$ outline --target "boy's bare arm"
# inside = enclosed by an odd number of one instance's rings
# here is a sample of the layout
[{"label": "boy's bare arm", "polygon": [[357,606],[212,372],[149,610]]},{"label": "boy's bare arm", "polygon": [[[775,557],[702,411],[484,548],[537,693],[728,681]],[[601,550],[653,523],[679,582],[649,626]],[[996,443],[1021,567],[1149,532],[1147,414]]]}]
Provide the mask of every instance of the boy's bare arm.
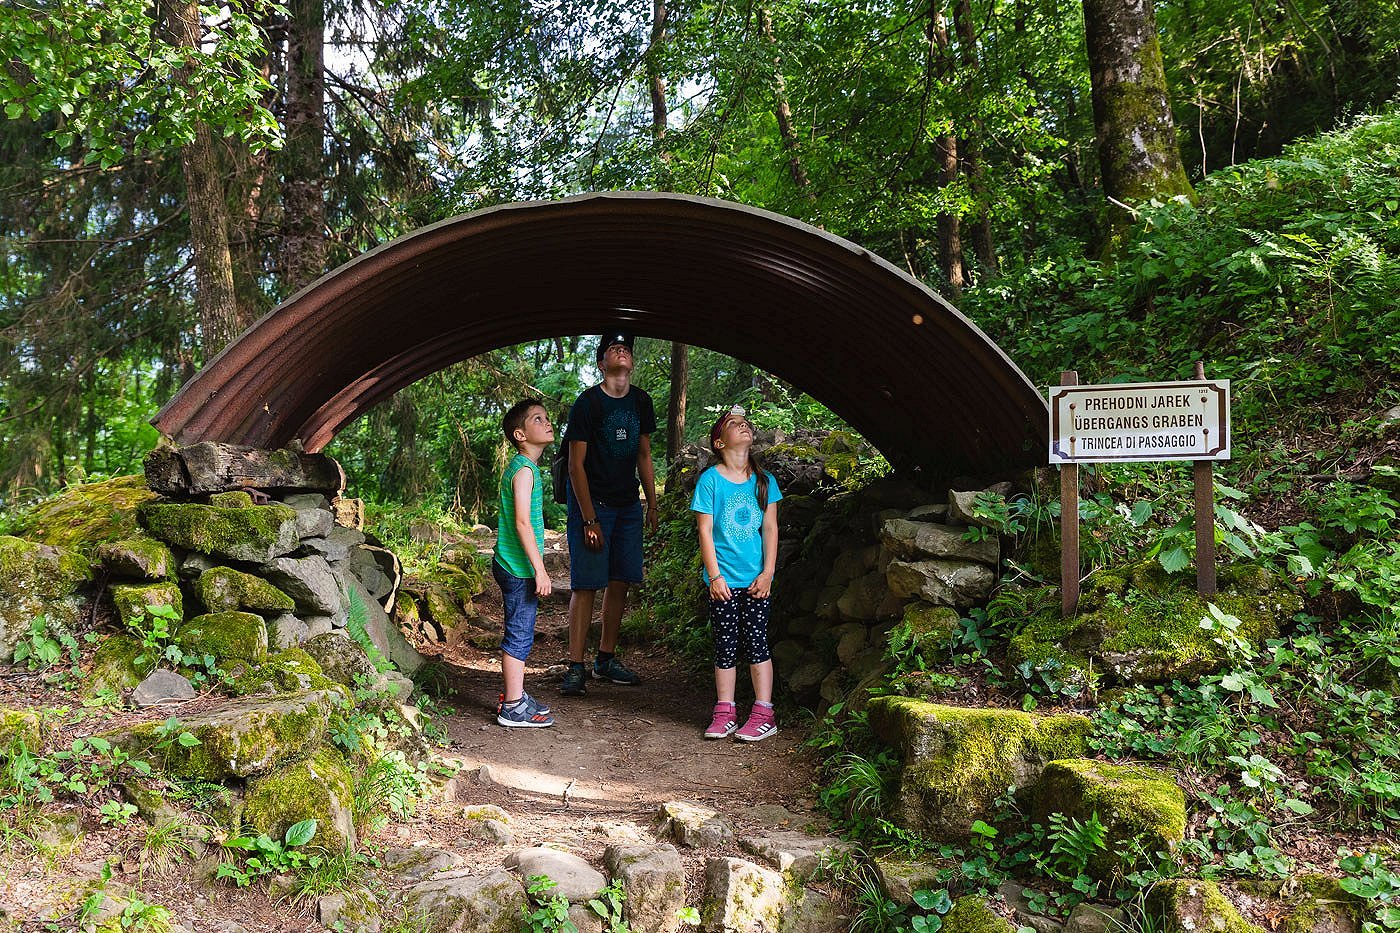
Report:
[{"label": "boy's bare arm", "polygon": [[584,522],[583,532],[585,545],[592,550],[600,550],[604,545],[604,537],[593,507],[593,503],[584,464],[588,446],[586,441],[569,441],[569,470],[570,482]]},{"label": "boy's bare arm", "polygon": [[653,533],[659,529],[659,514],[656,495],[654,468],[651,455],[650,435],[641,435],[638,451],[638,470],[647,504],[647,525]]},{"label": "boy's bare arm", "polygon": [[536,592],[539,597],[548,597],[552,591],[552,583],[545,568],[542,556],[535,540],[532,510],[532,495],[534,483],[534,475],[532,469],[520,468],[512,478],[512,488],[514,500],[514,525],[517,535],[535,573]]}]

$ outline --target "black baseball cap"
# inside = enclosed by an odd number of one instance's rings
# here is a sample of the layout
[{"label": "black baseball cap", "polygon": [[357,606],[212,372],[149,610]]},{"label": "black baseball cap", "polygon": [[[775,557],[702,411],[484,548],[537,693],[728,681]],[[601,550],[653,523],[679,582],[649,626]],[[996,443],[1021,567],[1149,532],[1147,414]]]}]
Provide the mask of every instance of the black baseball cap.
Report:
[{"label": "black baseball cap", "polygon": [[607,349],[615,344],[623,344],[631,353],[633,350],[634,336],[626,331],[614,330],[603,334],[599,341],[596,353],[596,358],[601,361]]}]

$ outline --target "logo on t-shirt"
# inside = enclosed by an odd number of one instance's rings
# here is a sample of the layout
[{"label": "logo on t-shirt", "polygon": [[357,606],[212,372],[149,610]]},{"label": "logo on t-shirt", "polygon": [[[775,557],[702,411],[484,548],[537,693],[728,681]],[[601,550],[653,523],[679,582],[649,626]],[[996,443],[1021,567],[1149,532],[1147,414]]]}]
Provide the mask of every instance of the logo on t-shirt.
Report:
[{"label": "logo on t-shirt", "polygon": [[762,527],[763,513],[759,510],[757,500],[748,489],[728,496],[721,509],[720,522],[726,537],[733,542],[746,541],[758,534]]},{"label": "logo on t-shirt", "polygon": [[608,456],[617,459],[627,459],[635,456],[638,448],[638,438],[640,431],[640,418],[634,407],[615,408],[606,415],[601,432],[602,443]]}]

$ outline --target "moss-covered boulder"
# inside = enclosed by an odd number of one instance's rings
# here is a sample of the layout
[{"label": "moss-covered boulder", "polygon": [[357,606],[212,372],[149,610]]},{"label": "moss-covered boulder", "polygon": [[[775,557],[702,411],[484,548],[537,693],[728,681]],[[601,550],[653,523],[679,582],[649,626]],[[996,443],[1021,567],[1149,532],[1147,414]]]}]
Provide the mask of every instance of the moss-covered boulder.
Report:
[{"label": "moss-covered boulder", "polygon": [[519,933],[522,911],[528,903],[523,883],[516,875],[503,869],[484,876],[475,876],[426,881],[412,887],[405,896],[401,916],[413,918],[415,928],[428,933]]},{"label": "moss-covered boulder", "polygon": [[119,618],[125,627],[140,631],[150,627],[144,620],[150,607],[171,607],[177,617],[183,617],[183,598],[178,584],[169,581],[146,584],[117,584],[110,587],[111,596]]},{"label": "moss-covered boulder", "polygon": [[946,933],[1015,933],[1016,928],[1011,922],[995,913],[984,898],[976,895],[966,895],[956,900],[943,919],[942,930]]},{"label": "moss-covered boulder", "polygon": [[[173,733],[167,733],[162,723],[148,722],[109,734],[109,738],[160,763],[167,772],[178,777],[217,781],[229,778],[247,778],[268,773],[282,763],[305,758],[324,742],[330,715],[345,701],[338,691],[314,690],[268,698],[260,697],[235,700],[214,711],[183,719]],[[180,732],[187,732],[200,741],[193,745],[177,740]]]},{"label": "moss-covered boulder", "polygon": [[292,598],[270,583],[258,577],[227,567],[216,567],[201,573],[194,586],[195,594],[209,612],[240,610],[264,613],[291,612],[296,608]]},{"label": "moss-covered boulder", "polygon": [[353,818],[353,778],[343,756],[334,747],[322,745],[307,759],[280,767],[265,776],[250,781],[243,811],[243,820],[261,833],[280,839],[289,827],[306,819],[317,820],[317,832],[308,845],[338,852],[356,844],[356,831]]},{"label": "moss-covered boulder", "polygon": [[868,707],[870,724],[884,741],[898,749],[904,761],[895,818],[900,825],[940,841],[965,841],[975,820],[990,820],[993,802],[1010,787],[1026,788],[1037,779],[1048,762],[1083,756],[1091,723],[1086,717],[1072,714],[1040,716],[1009,709],[961,709],[903,697],[885,696],[872,699]]},{"label": "moss-covered boulder", "polygon": [[[1169,774],[1142,766],[1122,766],[1089,759],[1065,759],[1048,763],[1030,792],[1032,820],[1047,826],[1051,814],[1057,812],[1086,824],[1095,814],[1105,828],[1107,847],[1088,864],[1089,875],[1106,881],[1119,871],[1125,872],[1150,865],[1156,852],[1171,852],[1183,838],[1186,823],[1185,796]],[[1120,851],[1137,852],[1137,858],[1119,855]]]},{"label": "moss-covered boulder", "polygon": [[1166,933],[1264,933],[1261,928],[1244,920],[1237,910],[1225,897],[1215,882],[1196,879],[1170,879],[1156,882],[1148,891],[1144,906],[1146,913],[1157,925],[1153,928]]},{"label": "moss-covered boulder", "polygon": [[350,694],[343,686],[325,676],[319,664],[301,648],[292,648],[268,656],[265,663],[252,667],[234,681],[233,690],[237,695],[272,694],[312,690],[327,690],[341,693],[348,701]]},{"label": "moss-covered boulder", "polygon": [[105,639],[100,643],[92,659],[91,667],[84,680],[84,694],[90,697],[104,692],[115,694],[136,687],[154,666],[157,658],[143,656],[144,648],[141,641],[129,635],[116,635]]},{"label": "moss-covered boulder", "polygon": [[45,722],[34,709],[13,709],[0,707],[0,760],[7,758],[11,749],[21,745],[30,751],[39,749],[45,734]]},{"label": "moss-covered boulder", "polygon": [[31,624],[42,617],[49,634],[72,633],[80,616],[80,601],[75,594],[78,588],[88,580],[90,569],[87,560],[77,552],[61,547],[38,543],[11,536],[0,535],[0,664],[12,661],[16,644],[30,632]]},{"label": "moss-covered boulder", "polygon": [[1374,914],[1363,899],[1342,889],[1337,878],[1319,874],[1306,874],[1289,880],[1283,898],[1289,909],[1289,915],[1282,925],[1279,933],[1356,933]]},{"label": "moss-covered boulder", "polygon": [[[1225,661],[1224,650],[1199,623],[1210,614],[1207,602],[1194,591],[1194,579],[1166,575],[1155,561],[1146,561],[1129,567],[1095,574],[1087,584],[1078,615],[1063,619],[1057,608],[1045,608],[1009,641],[1008,662],[1011,666],[1054,667],[1060,680],[1087,685],[1092,674],[1118,685],[1154,683],[1198,676],[1218,669]],[[1259,645],[1278,634],[1279,626],[1304,609],[1301,597],[1285,589],[1277,578],[1253,568],[1228,568],[1221,575],[1222,591],[1209,600],[1224,612],[1242,620],[1237,635]]]},{"label": "moss-covered boulder", "polygon": [[185,653],[199,656],[208,655],[219,661],[241,660],[256,664],[266,660],[268,648],[268,635],[265,623],[259,616],[247,612],[227,611],[196,616],[180,626],[175,641]]},{"label": "moss-covered boulder", "polygon": [[959,631],[960,615],[956,609],[918,601],[906,606],[901,621],[894,631],[903,631],[911,641],[917,655],[926,666],[931,666],[948,660],[954,636]]},{"label": "moss-covered boulder", "polygon": [[164,543],[145,535],[138,534],[118,541],[103,543],[97,549],[97,557],[106,569],[117,578],[153,581],[166,579],[175,572],[176,563],[171,551]]},{"label": "moss-covered boulder", "polygon": [[305,642],[301,648],[316,661],[325,675],[336,682],[353,688],[358,680],[367,680],[373,678],[376,672],[364,649],[341,633],[331,632],[314,637]]},{"label": "moss-covered boulder", "polygon": [[141,476],[125,476],[99,483],[70,486],[57,495],[35,506],[20,519],[16,532],[28,539],[78,552],[86,556],[92,556],[101,544],[130,538],[138,533],[136,512],[141,504],[156,498]]},{"label": "moss-covered boulder", "polygon": [[226,507],[188,503],[161,502],[147,502],[138,509],[139,522],[155,537],[179,548],[225,559],[263,563],[290,552],[297,547],[295,510],[280,504]]}]

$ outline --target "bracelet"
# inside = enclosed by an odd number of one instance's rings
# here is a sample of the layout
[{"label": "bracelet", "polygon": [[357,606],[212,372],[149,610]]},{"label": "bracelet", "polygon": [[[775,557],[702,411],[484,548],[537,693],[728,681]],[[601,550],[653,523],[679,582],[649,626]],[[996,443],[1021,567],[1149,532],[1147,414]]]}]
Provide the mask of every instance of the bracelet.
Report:
[{"label": "bracelet", "polygon": [[585,520],[581,523],[585,527],[589,527],[601,524],[600,521],[597,517],[591,520]]}]

